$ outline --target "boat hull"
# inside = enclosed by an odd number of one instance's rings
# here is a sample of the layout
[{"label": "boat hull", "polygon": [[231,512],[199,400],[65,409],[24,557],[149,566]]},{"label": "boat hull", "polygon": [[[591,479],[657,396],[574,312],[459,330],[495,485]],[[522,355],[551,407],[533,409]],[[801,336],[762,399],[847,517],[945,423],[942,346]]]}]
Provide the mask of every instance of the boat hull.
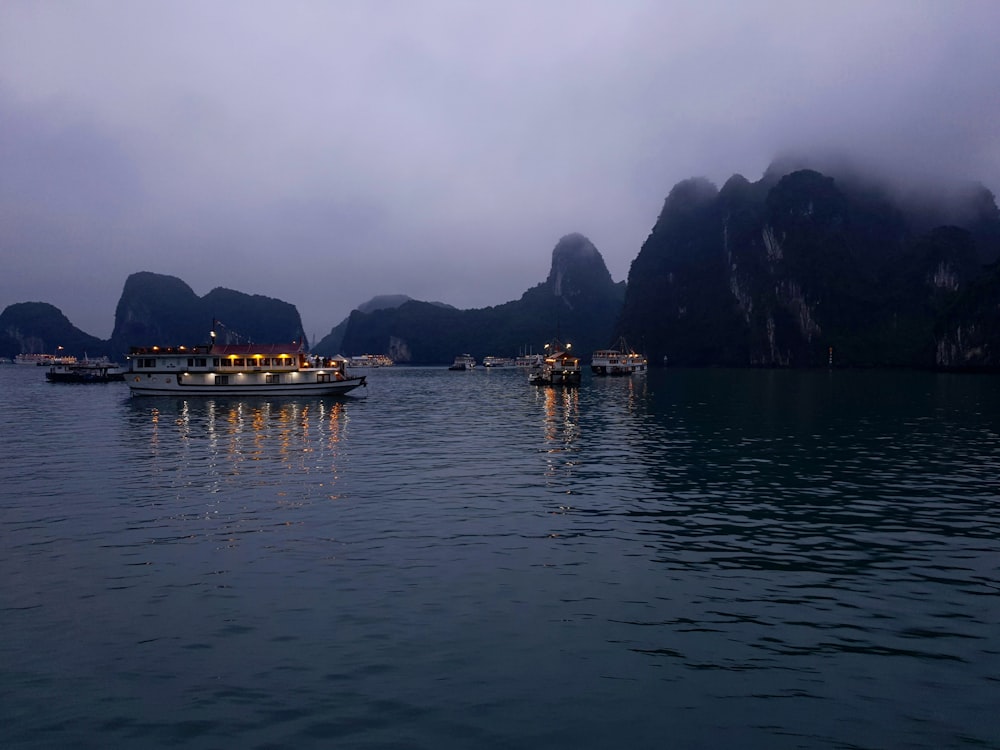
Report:
[{"label": "boat hull", "polygon": [[203,396],[226,397],[262,396],[275,397],[298,396],[337,396],[346,394],[360,387],[367,385],[365,376],[347,378],[343,380],[326,382],[274,383],[249,382],[220,385],[213,383],[192,381],[185,378],[177,378],[171,375],[133,375],[127,380],[132,396]]},{"label": "boat hull", "polygon": [[646,372],[646,367],[643,363],[642,365],[616,365],[612,366],[604,365],[591,365],[591,371],[594,375],[614,377],[628,376],[638,374],[642,374]]},{"label": "boat hull", "polygon": [[124,373],[108,373],[104,374],[96,373],[46,373],[46,378],[49,382],[64,383],[78,383],[93,384],[100,383],[121,382],[125,380]]},{"label": "boat hull", "polygon": [[576,386],[580,385],[581,381],[581,371],[577,369],[575,370],[543,370],[538,372],[534,372],[529,375],[529,383],[533,385]]}]

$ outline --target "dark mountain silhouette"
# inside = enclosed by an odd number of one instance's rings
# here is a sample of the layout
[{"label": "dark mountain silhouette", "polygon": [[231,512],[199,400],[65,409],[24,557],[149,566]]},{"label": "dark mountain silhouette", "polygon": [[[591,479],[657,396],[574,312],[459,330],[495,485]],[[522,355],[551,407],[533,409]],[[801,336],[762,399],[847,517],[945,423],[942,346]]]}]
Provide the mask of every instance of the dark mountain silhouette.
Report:
[{"label": "dark mountain silhouette", "polygon": [[[906,185],[872,176],[848,160],[781,157],[754,183],[736,174],[720,189],[700,177],[678,183],[670,192],[647,240],[632,263],[627,284],[613,282],[599,251],[581,234],[566,235],[554,247],[548,277],[513,302],[468,311],[398,295],[378,297],[361,306],[312,348],[320,354],[386,353],[398,362],[442,364],[460,354],[510,356],[556,337],[569,341],[584,356],[623,335],[656,364],[748,366],[826,366],[831,360],[838,366],[895,366],[953,369],[1000,368],[1000,214],[993,193],[978,185]],[[35,352],[122,356],[133,345],[205,343],[214,319],[226,325],[220,332],[262,342],[304,340],[301,320],[293,304],[218,287],[200,298],[179,278],[143,272],[128,277],[116,310],[114,334],[108,343],[76,329],[55,306],[38,302],[12,304],[0,316],[0,357]]]},{"label": "dark mountain silhouette", "polygon": [[214,322],[218,321],[217,330],[229,340],[268,342],[304,341],[304,334],[300,316],[293,304],[261,295],[251,295],[223,288],[214,289],[203,297],[198,297],[188,285],[175,277],[140,271],[127,279],[116,310],[114,330],[111,339],[111,350],[124,354],[130,346],[149,345],[193,345],[207,343]]},{"label": "dark mountain silhouette", "polygon": [[[839,179],[811,170],[783,171],[776,164],[755,184],[737,174],[720,190],[701,178],[682,182],[673,188],[651,233],[631,267],[619,329],[631,342],[642,342],[652,360],[688,365],[813,366],[827,364],[832,353],[834,364],[862,366],[969,367],[997,365],[987,322],[1000,300],[996,272],[983,267],[1000,255],[1000,221],[993,195],[981,187],[915,211],[912,196],[904,198],[883,185],[850,172]],[[928,226],[928,216],[958,220],[964,216],[967,225]]]},{"label": "dark mountain silhouette", "polygon": [[479,359],[486,355],[513,356],[526,347],[539,351],[546,341],[556,337],[572,343],[578,351],[585,353],[609,343],[624,294],[624,283],[614,284],[600,253],[588,239],[576,233],[562,238],[553,250],[551,268],[546,281],[525,292],[519,300],[481,309],[461,310],[415,301],[367,313],[355,310],[349,318],[342,342],[342,351],[352,354],[367,352],[387,354],[399,363],[438,364],[451,362],[456,354],[467,352]]},{"label": "dark mountain silhouette", "polygon": [[[342,351],[342,341],[350,319],[350,315],[336,326],[322,339],[314,343],[312,350],[317,353],[323,354],[327,356],[334,356]],[[396,308],[407,302],[414,301],[410,296],[399,294],[393,295],[379,295],[358,306],[356,310],[367,313],[383,309]],[[433,302],[432,304],[451,309],[455,309],[450,306],[439,302]]]},{"label": "dark mountain silhouette", "polygon": [[56,306],[41,302],[25,302],[9,305],[0,315],[0,356],[12,358],[22,353],[66,354],[82,358],[86,356],[95,358],[109,355],[108,342],[87,334],[74,326]]}]

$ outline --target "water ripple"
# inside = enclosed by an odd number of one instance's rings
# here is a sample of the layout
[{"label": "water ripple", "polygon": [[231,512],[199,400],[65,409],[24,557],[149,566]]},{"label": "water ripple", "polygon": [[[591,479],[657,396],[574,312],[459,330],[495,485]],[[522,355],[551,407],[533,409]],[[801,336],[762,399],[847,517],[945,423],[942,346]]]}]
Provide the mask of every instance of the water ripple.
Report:
[{"label": "water ripple", "polygon": [[0,411],[8,446],[0,467],[2,498],[0,689],[10,746],[327,746],[332,741],[362,747],[661,746],[664,736],[683,747],[999,747],[1000,581],[1000,394],[995,378],[909,373],[662,371],[641,380],[586,380],[578,390],[534,388],[516,371],[458,373],[404,368],[374,373],[366,399],[232,400],[129,399],[123,387],[63,388],[45,383],[25,368],[0,368]]}]

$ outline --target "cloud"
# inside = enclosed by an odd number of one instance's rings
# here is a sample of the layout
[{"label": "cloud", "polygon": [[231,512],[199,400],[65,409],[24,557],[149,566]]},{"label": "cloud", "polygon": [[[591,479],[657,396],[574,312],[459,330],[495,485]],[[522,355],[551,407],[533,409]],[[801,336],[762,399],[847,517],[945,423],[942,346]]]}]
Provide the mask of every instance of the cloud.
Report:
[{"label": "cloud", "polygon": [[569,232],[585,233],[600,249],[615,279],[623,279],[674,183],[697,174],[720,183],[736,171],[756,180],[776,153],[834,149],[903,179],[972,178],[1000,190],[999,57],[993,39],[1000,17],[997,3],[849,2],[827,6],[800,2],[678,4],[636,1],[475,4],[444,0],[384,2],[290,2],[6,3],[0,6],[0,114],[7,126],[0,135],[0,190],[4,265],[16,271],[0,279],[0,306],[37,297],[58,304],[75,323],[96,335],[109,336],[116,299],[129,272],[149,270],[180,276],[201,294],[218,285],[279,297],[297,305],[309,333],[324,334],[356,305],[377,294],[398,292],[468,308],[503,303],[544,278],[555,242]]}]

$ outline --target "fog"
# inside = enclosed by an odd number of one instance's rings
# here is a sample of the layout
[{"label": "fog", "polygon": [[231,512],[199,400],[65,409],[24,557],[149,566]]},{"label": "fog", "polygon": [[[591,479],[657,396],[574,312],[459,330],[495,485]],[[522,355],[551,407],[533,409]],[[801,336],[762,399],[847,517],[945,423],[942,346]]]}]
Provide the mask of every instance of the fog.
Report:
[{"label": "fog", "polygon": [[970,180],[1000,190],[1000,57],[995,50],[1000,8],[997,2],[703,3],[546,1],[481,4],[454,2],[11,2],[0,4],[0,307],[23,301],[51,301],[88,334],[109,337],[117,301],[127,275],[142,270],[178,276],[203,295],[217,285],[295,303],[310,337],[324,335],[354,307],[378,294],[400,293],[466,308],[506,303],[546,277],[554,244],[566,233],[581,232],[599,247],[615,280],[624,279],[674,183],[701,175],[721,185],[734,172],[756,181],[777,154],[838,152],[904,186]]}]

